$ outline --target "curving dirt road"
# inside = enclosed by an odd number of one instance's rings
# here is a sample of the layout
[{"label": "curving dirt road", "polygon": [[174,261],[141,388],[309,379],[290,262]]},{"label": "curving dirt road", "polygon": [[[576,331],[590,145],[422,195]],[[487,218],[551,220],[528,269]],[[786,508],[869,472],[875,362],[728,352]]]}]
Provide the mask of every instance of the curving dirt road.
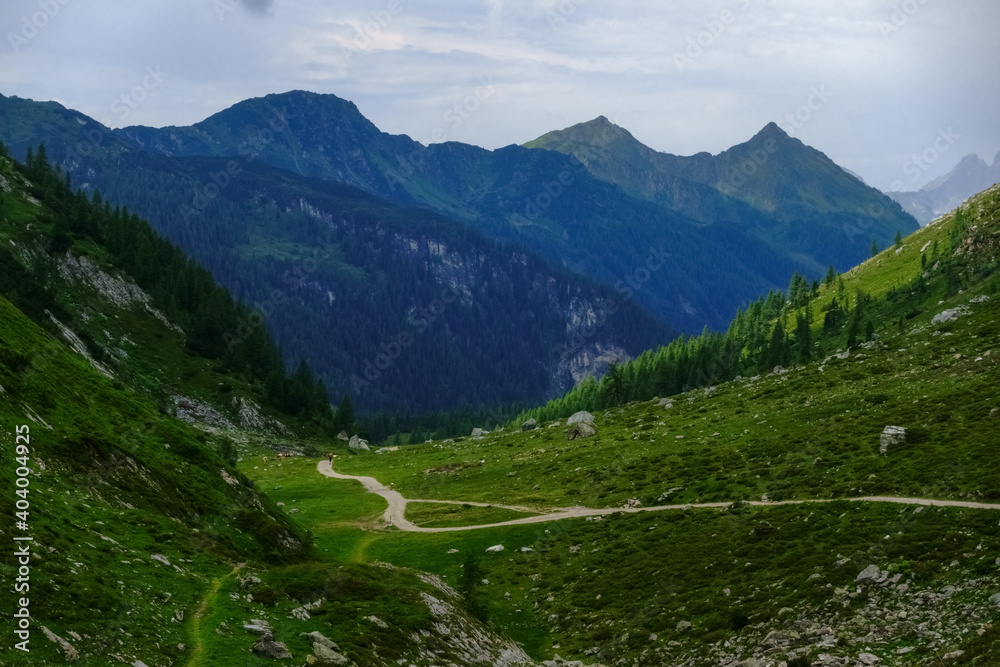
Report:
[{"label": "curving dirt road", "polygon": [[[476,502],[406,499],[400,493],[385,486],[372,477],[346,475],[335,472],[329,461],[320,461],[317,467],[318,472],[330,478],[360,481],[365,489],[382,497],[389,503],[383,515],[385,522],[403,531],[429,533],[463,531],[506,526],[538,523],[592,516],[602,516],[620,512],[631,513],[684,509],[725,508],[735,503],[731,502],[667,505],[633,508],[612,508],[596,509],[584,507],[562,508],[538,515],[495,523],[469,526],[432,528],[420,527],[405,519],[405,509],[408,502],[423,502],[453,504],[465,504],[484,507],[489,504]],[[1000,510],[1000,505],[974,502],[879,496],[871,496],[841,499],[822,499],[775,501],[748,501],[749,506],[768,506],[828,503],[841,501],[856,502],[875,502],[936,507],[953,507],[973,509]],[[492,506],[521,511],[538,511],[522,507],[492,504]]]}]

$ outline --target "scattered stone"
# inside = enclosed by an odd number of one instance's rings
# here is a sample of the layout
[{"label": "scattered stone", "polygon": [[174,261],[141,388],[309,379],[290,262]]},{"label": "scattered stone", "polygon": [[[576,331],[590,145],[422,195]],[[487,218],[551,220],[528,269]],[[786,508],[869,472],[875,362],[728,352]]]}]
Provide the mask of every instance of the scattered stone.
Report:
[{"label": "scattered stone", "polygon": [[270,659],[287,659],[293,657],[285,644],[274,640],[272,632],[266,632],[251,649],[253,653],[263,658]]},{"label": "scattered stone", "polygon": [[348,446],[351,450],[360,451],[370,451],[369,445],[367,441],[361,438],[355,434],[350,438]]},{"label": "scattered stone", "polygon": [[586,411],[579,411],[571,416],[567,421],[567,425],[571,425],[579,423],[586,423],[593,424],[594,418],[592,414]]},{"label": "scattered stone", "polygon": [[501,545],[496,545],[490,547],[486,549],[486,552],[491,553],[498,553],[503,551],[505,546]]},{"label": "scattered stone", "polygon": [[481,428],[477,427],[472,430],[471,437],[476,438],[481,438],[488,433]]},{"label": "scattered stone", "polygon": [[570,429],[567,430],[567,439],[572,441],[572,440],[592,437],[596,434],[596,430],[592,424],[585,422],[575,423]]},{"label": "scattered stone", "polygon": [[642,503],[637,499],[628,499],[623,507],[630,509],[642,507]]},{"label": "scattered stone", "polygon": [[531,418],[522,424],[522,431],[527,431],[534,430],[537,426],[537,421],[533,418]]},{"label": "scattered stone", "polygon": [[890,447],[905,444],[906,440],[906,428],[897,426],[886,426],[883,431],[880,437],[880,453],[884,455],[888,453]]},{"label": "scattered stone", "polygon": [[953,660],[957,659],[963,655],[965,651],[959,650],[952,652],[948,653],[942,656],[942,659],[946,661]]},{"label": "scattered stone", "polygon": [[672,399],[668,398],[664,398],[659,401],[659,405],[668,409],[674,406]]},{"label": "scattered stone", "polygon": [[243,588],[247,588],[261,583],[261,579],[255,576],[250,576],[243,578],[240,582],[240,586]]},{"label": "scattered stone", "polygon": [[158,562],[168,567],[172,566],[169,561],[165,556],[158,554],[154,554],[150,556],[151,560]]},{"label": "scattered stone", "polygon": [[996,594],[989,598],[989,602],[994,605],[998,607],[1000,607],[1000,594]]},{"label": "scattered stone", "polygon": [[342,430],[337,436],[338,439],[344,441],[349,441],[350,437],[348,436],[347,432]]},{"label": "scattered stone", "polygon": [[679,632],[684,632],[688,630],[692,627],[690,622],[686,621],[679,621],[675,629]]},{"label": "scattered stone", "polygon": [[447,553],[450,554],[458,553],[459,551],[460,550],[456,549],[452,548],[454,549],[449,549]]},{"label": "scattered stone", "polygon": [[868,653],[861,653],[858,657],[858,661],[863,665],[868,666],[875,665],[880,662],[880,658],[874,654]]},{"label": "scattered stone", "polygon": [[989,301],[990,297],[986,295],[981,295],[970,300],[970,304],[976,304],[985,303]]}]

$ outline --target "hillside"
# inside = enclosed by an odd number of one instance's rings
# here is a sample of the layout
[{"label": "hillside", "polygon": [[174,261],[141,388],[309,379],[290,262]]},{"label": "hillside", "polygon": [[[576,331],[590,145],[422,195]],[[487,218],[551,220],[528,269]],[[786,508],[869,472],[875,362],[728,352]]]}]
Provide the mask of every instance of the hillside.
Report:
[{"label": "hillside", "polygon": [[[434,572],[480,601],[484,613],[535,655],[642,664],[727,665],[993,665],[1000,657],[1000,563],[997,429],[1000,424],[998,350],[1000,188],[996,188],[817,289],[781,297],[771,321],[771,339],[796,341],[805,319],[811,331],[813,359],[756,372],[755,351],[743,348],[736,358],[751,371],[730,379],[695,373],[680,393],[660,399],[645,379],[648,368],[675,369],[670,351],[653,351],[596,383],[513,420],[503,430],[332,460],[336,473],[372,476],[387,487],[376,492],[403,499],[405,519],[422,532],[393,517],[399,531],[380,524],[381,500],[363,531],[314,527],[318,542],[358,560],[388,561]],[[304,460],[290,468],[247,470],[256,479],[297,484],[290,497],[327,489],[362,489],[354,482],[327,479],[327,463]],[[568,439],[566,417],[581,408],[593,412],[594,436]],[[836,328],[824,322],[835,301],[847,314]],[[693,350],[712,349],[712,337],[690,341]],[[475,567],[483,583],[471,584],[463,572]],[[534,414],[538,428],[523,430],[520,421]],[[729,360],[703,367],[725,375]]]},{"label": "hillside", "polygon": [[[0,664],[16,667],[40,665],[237,666],[270,664],[285,651],[309,664],[428,664],[437,659],[460,665],[532,664],[518,647],[468,614],[460,597],[429,575],[404,569],[331,561],[296,517],[235,468],[240,459],[261,452],[297,455],[329,447],[322,415],[310,413],[311,389],[303,384],[304,370],[276,375],[266,350],[274,343],[259,329],[220,357],[211,355],[214,342],[229,332],[206,330],[198,307],[172,301],[164,285],[188,282],[188,298],[208,297],[217,318],[244,311],[200,269],[133,216],[72,191],[40,154],[24,166],[13,164],[0,150],[0,421],[6,434],[0,447],[7,462],[0,512],[14,520],[0,524],[0,535],[9,542],[28,537],[25,557],[9,548],[0,563],[0,577],[19,586],[4,597],[11,612],[27,607],[28,634],[0,647]],[[340,496],[341,510],[356,502],[350,493]],[[132,264],[134,245],[143,261]]]},{"label": "hillside", "polygon": [[[611,358],[630,358],[645,348],[672,338],[676,333],[619,291],[569,271],[522,247],[502,244],[428,210],[401,208],[352,187],[301,176],[256,161],[203,158],[163,158],[136,148],[85,116],[60,107],[7,98],[0,100],[1,129],[17,138],[16,150],[28,151],[27,137],[44,137],[51,161],[62,163],[81,187],[147,217],[154,228],[211,271],[217,281],[262,311],[289,365],[305,358],[336,400],[348,394],[361,414],[384,411],[388,416],[516,403],[529,404],[558,395],[587,373],[601,373]],[[420,389],[421,382],[439,388],[431,393]]]}]

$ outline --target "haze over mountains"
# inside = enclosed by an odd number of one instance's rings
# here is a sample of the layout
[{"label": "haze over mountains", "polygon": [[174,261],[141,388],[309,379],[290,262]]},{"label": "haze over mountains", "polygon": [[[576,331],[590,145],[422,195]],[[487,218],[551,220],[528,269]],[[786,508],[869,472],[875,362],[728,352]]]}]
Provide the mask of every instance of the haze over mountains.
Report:
[{"label": "haze over mountains", "polygon": [[994,158],[991,166],[974,153],[964,156],[952,171],[931,181],[917,191],[887,192],[888,196],[896,201],[922,225],[952,210],[969,197],[1000,181],[1000,152]]},{"label": "haze over mountains", "polygon": [[[233,293],[263,309],[287,358],[307,358],[336,396],[350,392],[363,410],[404,408],[419,411],[542,399],[559,393],[588,373],[601,373],[608,360],[628,358],[681,332],[726,327],[736,309],[772,289],[784,289],[795,270],[815,280],[831,265],[842,271],[868,256],[873,238],[882,247],[918,226],[897,204],[771,123],[747,142],[717,155],[675,156],[651,150],[603,118],[494,151],[454,142],[425,146],[405,136],[382,133],[351,103],[334,96],[295,91],[244,101],[190,127],[107,129],[84,115],[56,105],[0,96],[0,136],[20,158],[30,146],[45,142],[51,160],[64,164],[76,183],[100,190],[110,201],[128,205],[211,270]],[[414,335],[414,348],[395,354],[400,334]],[[429,317],[430,309],[446,305],[442,295],[458,304]],[[439,393],[416,390],[419,383],[442,387]]]}]

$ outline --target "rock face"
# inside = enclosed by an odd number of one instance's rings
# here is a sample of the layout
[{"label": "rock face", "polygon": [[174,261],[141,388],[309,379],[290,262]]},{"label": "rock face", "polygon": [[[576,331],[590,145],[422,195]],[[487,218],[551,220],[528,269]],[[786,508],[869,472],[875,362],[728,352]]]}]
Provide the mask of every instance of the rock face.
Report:
[{"label": "rock face", "polygon": [[356,435],[353,435],[350,440],[348,445],[350,449],[357,451],[370,451],[368,444],[368,442]]},{"label": "rock face", "polygon": [[573,425],[567,432],[567,439],[572,440],[591,437],[596,435],[596,430],[591,423],[581,422]]},{"label": "rock face", "polygon": [[594,418],[592,414],[586,411],[581,411],[572,415],[567,421],[567,425],[571,425],[579,423],[586,423],[593,424]]},{"label": "rock face", "polygon": [[522,424],[522,431],[526,431],[533,430],[537,427],[537,421],[533,418],[531,418]]},{"label": "rock face", "polygon": [[253,653],[263,658],[270,659],[287,659],[293,657],[285,644],[280,642],[275,641],[272,633],[268,632],[261,637],[261,638],[251,649]]},{"label": "rock face", "polygon": [[888,453],[890,447],[904,444],[906,440],[905,434],[906,428],[897,426],[886,426],[880,437],[880,453],[884,455]]}]

